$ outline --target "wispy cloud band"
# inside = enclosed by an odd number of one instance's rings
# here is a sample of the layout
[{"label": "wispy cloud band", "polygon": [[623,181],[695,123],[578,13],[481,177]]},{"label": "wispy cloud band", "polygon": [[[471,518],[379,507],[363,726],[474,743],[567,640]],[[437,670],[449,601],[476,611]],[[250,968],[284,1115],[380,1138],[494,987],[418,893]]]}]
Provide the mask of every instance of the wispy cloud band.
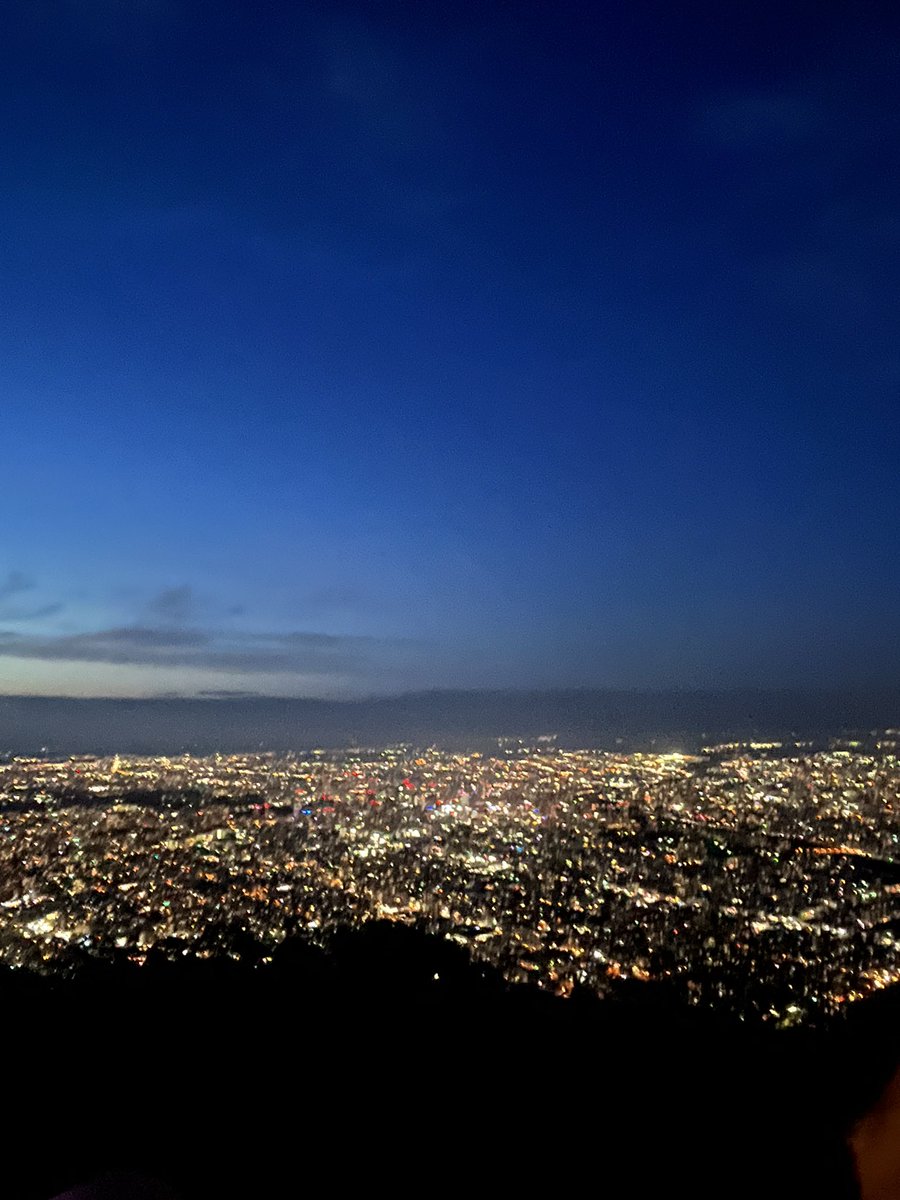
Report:
[{"label": "wispy cloud band", "polygon": [[389,652],[393,642],[371,637],[335,635],[312,632],[263,633],[224,633],[194,629],[141,626],[124,626],[83,633],[43,636],[0,630],[0,657],[66,662],[81,662],[200,668],[233,672],[327,672],[356,673],[367,669],[373,656]]}]

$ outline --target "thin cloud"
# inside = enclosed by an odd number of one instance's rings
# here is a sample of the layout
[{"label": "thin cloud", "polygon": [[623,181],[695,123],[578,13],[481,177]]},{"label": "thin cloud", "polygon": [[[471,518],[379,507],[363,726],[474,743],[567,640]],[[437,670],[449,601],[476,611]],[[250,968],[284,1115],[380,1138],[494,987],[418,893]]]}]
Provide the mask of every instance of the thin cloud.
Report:
[{"label": "thin cloud", "polygon": [[721,98],[708,106],[701,115],[700,135],[724,146],[773,148],[807,141],[820,135],[827,126],[828,114],[815,100],[805,95],[771,91],[758,91]]},{"label": "thin cloud", "polygon": [[190,620],[195,608],[194,596],[191,588],[187,584],[182,586],[165,589],[152,599],[148,606],[149,613],[166,622],[182,623]]},{"label": "thin cloud", "polygon": [[120,51],[140,51],[153,44],[179,14],[179,6],[172,0],[92,0],[52,0],[18,0],[13,12],[22,26],[33,34],[45,38],[74,40],[90,47],[103,48],[113,45]]},{"label": "thin cloud", "polygon": [[369,667],[373,656],[383,655],[401,644],[365,637],[306,632],[237,634],[168,627],[131,626],[74,634],[45,637],[8,631],[0,631],[0,656],[61,662],[84,662],[123,665],[192,668],[239,673],[356,673]]},{"label": "thin cloud", "polygon": [[57,602],[33,608],[24,608],[15,606],[0,608],[0,620],[17,622],[37,620],[56,615],[66,607],[61,603]]},{"label": "thin cloud", "polygon": [[196,694],[201,698],[208,699],[249,699],[261,697],[261,693],[253,690],[230,689],[203,689]]},{"label": "thin cloud", "polygon": [[33,589],[36,585],[34,580],[22,572],[18,571],[10,571],[0,585],[0,601]]},{"label": "thin cloud", "polygon": [[62,611],[64,605],[58,602],[38,604],[21,604],[21,598],[36,589],[36,581],[23,572],[14,570],[8,572],[5,578],[0,583],[0,621],[25,622],[53,616]]}]

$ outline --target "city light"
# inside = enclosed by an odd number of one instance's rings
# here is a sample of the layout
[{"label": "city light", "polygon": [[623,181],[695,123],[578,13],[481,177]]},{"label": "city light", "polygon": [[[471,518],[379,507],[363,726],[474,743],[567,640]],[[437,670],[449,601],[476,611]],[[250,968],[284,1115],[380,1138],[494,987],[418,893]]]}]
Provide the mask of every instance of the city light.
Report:
[{"label": "city light", "polygon": [[13,759],[0,767],[0,961],[47,971],[66,971],[84,954],[103,957],[121,953],[140,963],[151,950],[172,956],[229,954],[235,930],[250,935],[264,948],[296,935],[321,944],[335,929],[380,919],[413,924],[461,944],[507,976],[568,997],[578,987],[603,995],[626,980],[664,985],[689,1003],[780,1024],[828,1018],[849,1001],[900,980],[900,951],[895,922],[900,881],[900,762],[892,742],[821,749],[773,742],[707,747],[697,756],[501,746],[490,756],[398,747],[371,751],[158,758]]}]

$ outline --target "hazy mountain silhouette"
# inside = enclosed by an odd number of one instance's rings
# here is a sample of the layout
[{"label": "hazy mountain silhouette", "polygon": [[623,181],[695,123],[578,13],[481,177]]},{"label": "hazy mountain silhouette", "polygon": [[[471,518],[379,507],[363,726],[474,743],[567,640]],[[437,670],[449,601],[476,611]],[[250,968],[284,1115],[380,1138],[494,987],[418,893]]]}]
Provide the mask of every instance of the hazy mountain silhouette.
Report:
[{"label": "hazy mountain silhouette", "polygon": [[485,748],[500,737],[530,739],[555,734],[560,745],[593,747],[641,745],[655,738],[664,746],[689,749],[701,742],[732,737],[810,737],[900,724],[900,689],[861,691],[672,690],[655,692],[583,689],[548,691],[440,691],[349,701],[228,696],[193,699],[81,699],[34,697],[0,697],[0,752],[31,753],[46,747],[50,753],[157,753],[302,749],[317,746],[340,747],[404,742]]}]

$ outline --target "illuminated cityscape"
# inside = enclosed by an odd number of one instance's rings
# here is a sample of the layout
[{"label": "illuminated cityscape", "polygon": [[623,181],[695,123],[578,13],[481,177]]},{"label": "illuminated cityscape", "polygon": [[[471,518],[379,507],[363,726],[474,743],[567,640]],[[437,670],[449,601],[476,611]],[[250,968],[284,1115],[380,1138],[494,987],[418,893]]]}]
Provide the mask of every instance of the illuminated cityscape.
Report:
[{"label": "illuminated cityscape", "polygon": [[507,742],[488,755],[399,747],[380,750],[162,758],[11,758],[0,767],[3,840],[0,863],[0,957],[6,964],[57,973],[90,956],[123,956],[140,965],[152,953],[173,957],[233,954],[235,937],[253,938],[264,955],[289,935],[323,943],[336,930],[379,918],[412,924],[459,944],[507,977],[568,997],[580,987],[604,996],[624,986],[662,986],[684,1002],[782,1026],[827,1019],[855,1000],[900,979],[900,733],[890,729],[860,744],[740,743],[704,747],[697,755],[563,750],[546,740],[533,747]]},{"label": "illuminated cityscape", "polygon": [[273,1200],[318,1187],[349,1195],[582,1190],[588,1196],[900,1200],[900,440],[898,79],[900,4],[590,3],[111,0],[8,0],[0,36],[2,517],[0,549],[0,997],[6,1053],[0,1200]]}]

